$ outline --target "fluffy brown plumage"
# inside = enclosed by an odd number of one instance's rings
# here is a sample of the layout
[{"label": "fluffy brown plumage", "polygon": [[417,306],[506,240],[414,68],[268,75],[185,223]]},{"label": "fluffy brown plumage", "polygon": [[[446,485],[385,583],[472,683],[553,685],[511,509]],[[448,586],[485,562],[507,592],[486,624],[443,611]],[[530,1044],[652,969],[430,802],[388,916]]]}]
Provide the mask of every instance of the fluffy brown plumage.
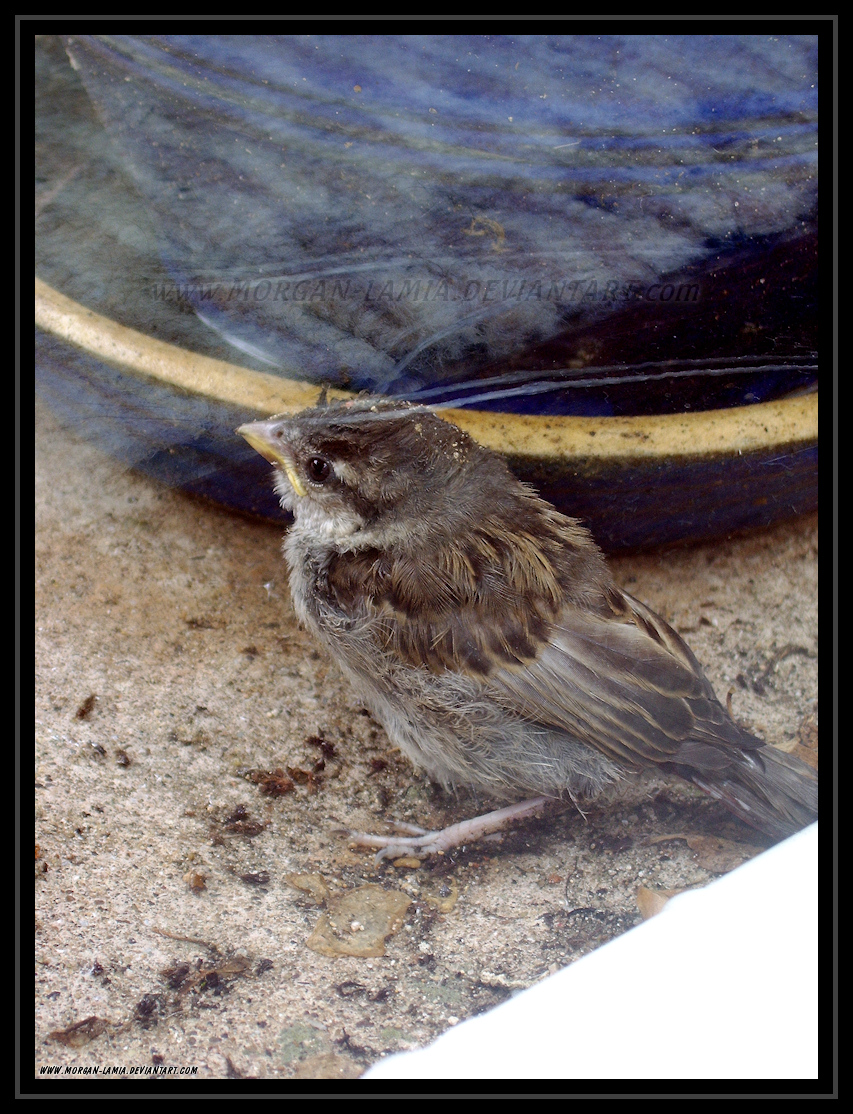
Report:
[{"label": "fluffy brown plumage", "polygon": [[817,816],[817,778],[807,766],[747,733],[727,715],[686,643],[664,620],[615,585],[589,531],[548,504],[512,476],[501,459],[428,410],[374,400],[328,405],[243,426],[240,431],[276,468],[276,488],[296,519],[284,542],[297,614],[335,658],[394,742],[443,785],[468,784],[505,798],[526,794],[588,796],[624,774],[654,766],[694,782],[748,822],[779,839],[801,828]]}]

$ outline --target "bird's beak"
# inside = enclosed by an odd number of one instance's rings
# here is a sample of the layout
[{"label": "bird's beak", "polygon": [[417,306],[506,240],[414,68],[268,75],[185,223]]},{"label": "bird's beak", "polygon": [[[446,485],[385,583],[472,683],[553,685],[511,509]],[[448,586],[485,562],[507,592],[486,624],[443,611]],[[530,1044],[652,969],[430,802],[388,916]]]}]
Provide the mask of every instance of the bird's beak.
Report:
[{"label": "bird's beak", "polygon": [[274,436],[274,431],[279,427],[279,419],[274,418],[242,425],[236,431],[261,455],[270,462],[284,471],[296,494],[301,497],[306,496],[306,491],[292,461],[286,453],[281,439]]}]

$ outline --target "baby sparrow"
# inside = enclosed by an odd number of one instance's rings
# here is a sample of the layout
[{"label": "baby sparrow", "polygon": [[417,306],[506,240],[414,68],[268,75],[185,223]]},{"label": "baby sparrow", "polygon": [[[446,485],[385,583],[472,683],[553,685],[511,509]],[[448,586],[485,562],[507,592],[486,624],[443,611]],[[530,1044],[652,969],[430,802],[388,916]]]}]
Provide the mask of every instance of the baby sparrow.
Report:
[{"label": "baby sparrow", "polygon": [[751,824],[779,840],[817,817],[817,778],[808,766],[739,728],[722,707],[689,647],[663,619],[614,584],[600,551],[583,525],[559,512],[511,474],[503,460],[427,409],[364,398],[246,424],[237,431],[275,467],[275,486],[283,506],[296,516],[283,544],[296,613],[334,658],[395,745],[444,786],[465,784],[506,800],[536,793],[536,798],[436,833],[414,829],[410,838],[357,835],[358,842],[381,848],[381,855],[434,853],[482,835],[555,799],[589,797],[625,774],[652,767],[691,781]]}]

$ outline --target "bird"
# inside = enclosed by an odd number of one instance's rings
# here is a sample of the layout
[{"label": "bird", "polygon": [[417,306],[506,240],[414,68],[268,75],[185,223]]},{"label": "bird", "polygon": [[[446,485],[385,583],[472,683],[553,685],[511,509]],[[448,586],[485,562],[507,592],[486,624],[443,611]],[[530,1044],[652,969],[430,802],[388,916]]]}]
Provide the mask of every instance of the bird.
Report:
[{"label": "bird", "polygon": [[778,842],[817,818],[817,775],[807,764],[752,735],[722,705],[687,643],[662,617],[618,586],[588,528],[559,511],[511,473],[504,459],[426,406],[369,396],[329,402],[323,393],[315,407],[242,425],[237,432],[273,466],[273,482],[282,506],[294,517],[283,543],[295,613],[344,673],[361,701],[412,763],[445,788],[466,786],[512,804],[436,832],[401,824],[392,836],[350,832],[353,842],[377,848],[377,857],[445,852],[539,811],[555,798],[579,803],[602,792],[607,786],[650,769],[691,782],[743,820]]}]

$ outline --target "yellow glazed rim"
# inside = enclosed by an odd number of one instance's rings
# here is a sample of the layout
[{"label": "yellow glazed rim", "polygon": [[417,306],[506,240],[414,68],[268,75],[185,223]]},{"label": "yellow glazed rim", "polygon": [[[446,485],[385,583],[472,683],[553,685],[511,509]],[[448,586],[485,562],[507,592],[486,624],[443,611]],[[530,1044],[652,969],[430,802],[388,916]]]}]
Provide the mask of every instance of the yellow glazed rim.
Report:
[{"label": "yellow glazed rim", "polygon": [[[629,460],[687,458],[757,452],[776,447],[817,441],[818,392],[750,406],[685,414],[629,417],[557,417],[456,409],[441,410],[441,416],[461,427],[482,444],[501,453],[554,460],[567,459]],[[312,383],[255,371],[197,354],[150,337],[115,322],[70,299],[35,278],[35,325],[124,371],[263,416],[300,410],[315,403],[320,389]],[[352,398],[351,393],[331,389],[329,397]]]}]

